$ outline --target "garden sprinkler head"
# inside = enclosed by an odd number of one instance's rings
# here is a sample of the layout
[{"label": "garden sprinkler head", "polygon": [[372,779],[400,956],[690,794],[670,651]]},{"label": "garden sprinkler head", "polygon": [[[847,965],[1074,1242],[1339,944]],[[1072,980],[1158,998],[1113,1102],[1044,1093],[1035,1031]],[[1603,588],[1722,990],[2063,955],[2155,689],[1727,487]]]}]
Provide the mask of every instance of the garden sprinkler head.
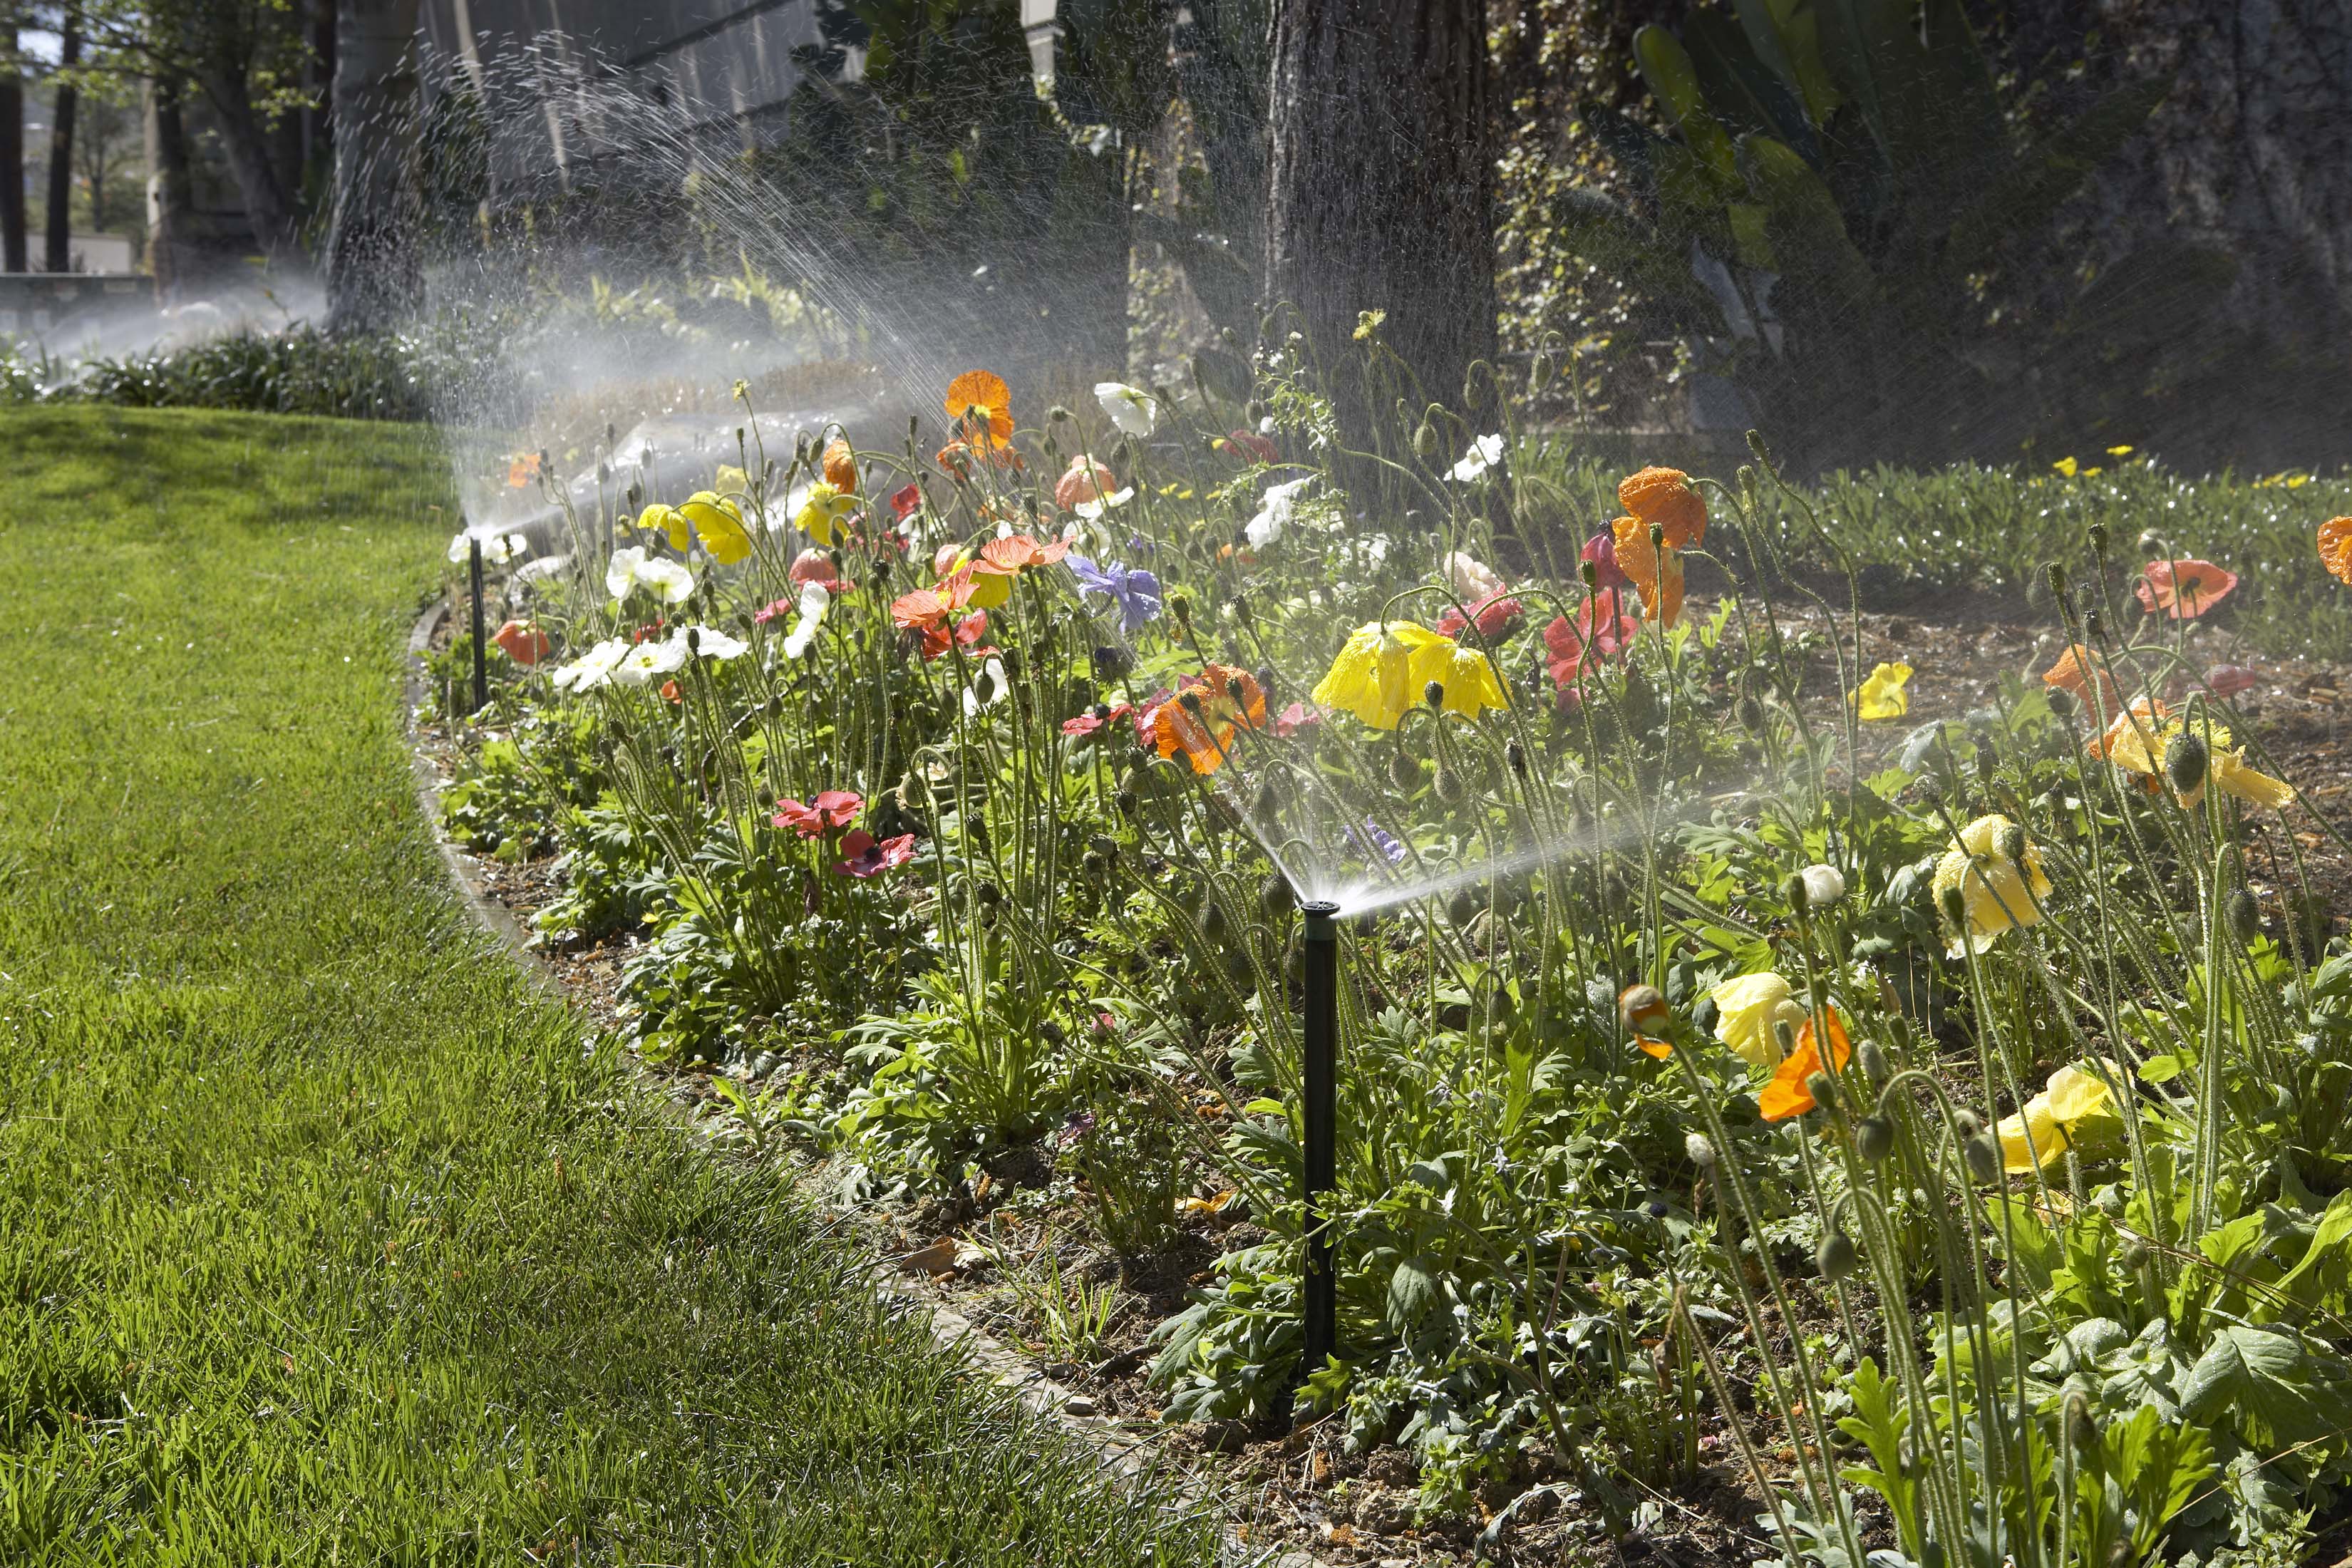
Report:
[{"label": "garden sprinkler head", "polygon": [[1300,1376],[1321,1370],[1336,1349],[1336,1269],[1324,1195],[1336,1185],[1336,1097],[1338,903],[1317,899],[1302,904],[1304,948],[1302,1063],[1303,1196],[1306,1245],[1301,1297],[1303,1342]]},{"label": "garden sprinkler head", "polygon": [[473,689],[473,710],[478,711],[488,702],[485,615],[484,605],[484,568],[482,542],[461,514],[461,523],[465,523],[468,543],[468,565]]}]

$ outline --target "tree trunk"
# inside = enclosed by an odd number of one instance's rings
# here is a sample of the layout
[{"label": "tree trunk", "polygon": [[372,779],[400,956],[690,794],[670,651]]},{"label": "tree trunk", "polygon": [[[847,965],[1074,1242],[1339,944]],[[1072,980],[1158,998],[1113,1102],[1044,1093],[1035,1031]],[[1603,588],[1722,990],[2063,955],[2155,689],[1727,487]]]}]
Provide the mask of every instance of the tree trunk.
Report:
[{"label": "tree trunk", "polygon": [[159,305],[177,305],[185,290],[199,279],[200,263],[192,229],[193,183],[179,83],[167,78],[148,79],[143,91],[150,261]]},{"label": "tree trunk", "polygon": [[301,117],[303,159],[306,171],[329,169],[333,142],[332,85],[336,60],[337,0],[308,0],[306,31],[310,47],[305,82],[307,102]]},{"label": "tree trunk", "polygon": [[[1343,432],[1353,447],[1370,450],[1376,423],[1393,424],[1396,397],[1416,413],[1428,402],[1460,405],[1469,363],[1494,354],[1496,318],[1484,0],[1279,0],[1273,47],[1268,273],[1270,302],[1296,306],[1314,351],[1333,372]],[[1361,311],[1386,310],[1379,333],[1409,373],[1401,383],[1343,373]]]},{"label": "tree trunk", "polygon": [[[54,96],[47,177],[45,268],[52,274],[71,271],[71,231],[72,160],[78,91],[68,79],[57,87]],[[69,5],[64,8],[61,25],[59,62],[61,69],[69,71],[79,63],[82,43],[78,8]]]},{"label": "tree trunk", "polygon": [[341,0],[332,100],[335,157],[333,204],[327,250],[328,329],[335,332],[383,331],[411,315],[421,299],[422,279],[417,247],[418,214],[413,158],[418,109],[417,0]]},{"label": "tree trunk", "polygon": [[5,44],[5,58],[0,58],[0,268],[10,273],[22,273],[28,269],[26,216],[24,192],[23,92],[17,27],[12,20],[0,33],[0,44]]},{"label": "tree trunk", "polygon": [[241,71],[206,70],[201,82],[218,123],[222,145],[258,249],[272,263],[288,258],[298,253],[294,205],[280,178],[275,141],[253,106],[249,79]]}]

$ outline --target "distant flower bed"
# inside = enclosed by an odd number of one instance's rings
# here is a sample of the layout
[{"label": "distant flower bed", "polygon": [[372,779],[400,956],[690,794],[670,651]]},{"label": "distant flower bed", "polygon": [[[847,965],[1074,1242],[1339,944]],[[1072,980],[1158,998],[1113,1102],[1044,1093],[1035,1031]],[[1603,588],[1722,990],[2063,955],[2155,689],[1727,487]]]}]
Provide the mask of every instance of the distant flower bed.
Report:
[{"label": "distant flower bed", "polygon": [[[1417,1458],[1426,1509],[1480,1511],[1549,1486],[1622,1531],[1714,1462],[1738,1467],[1779,1551],[1822,1563],[2241,1562],[2351,1473],[2352,959],[2298,918],[2301,866],[2333,838],[2232,709],[2242,671],[2199,659],[2194,634],[2240,578],[2194,555],[2194,519],[2137,549],[2090,527],[2044,582],[2063,651],[1960,720],[1910,721],[1937,676],[1791,578],[1783,516],[1821,536],[1814,503],[1759,460],[1721,482],[1643,467],[1565,539],[1501,528],[1532,510],[1507,418],[1409,443],[1385,498],[1350,498],[1330,476],[1332,410],[1298,363],[1270,353],[1246,414],[1122,384],[1025,426],[1016,392],[983,371],[945,387],[934,438],[890,451],[841,428],[703,469],[585,493],[519,458],[502,482],[551,508],[551,551],[515,563],[493,696],[448,818],[488,853],[561,851],[565,891],[538,921],[551,942],[627,933],[625,1029],[647,1060],[707,1069],[751,1134],[835,1155],[854,1196],[899,1204],[951,1193],[978,1258],[997,1209],[1126,1258],[1209,1237],[1217,1254],[1182,1310],[1152,1328],[1152,1381],[1165,1419],[1276,1421],[1298,1400]],[[1332,900],[1344,925],[1338,1214],[1339,1355],[1301,1366],[1300,900]],[[1075,1360],[1128,1310],[1114,1293],[1075,1318],[1019,1279],[1039,1337]],[[2325,568],[2352,579],[2352,520],[2317,533]]]}]

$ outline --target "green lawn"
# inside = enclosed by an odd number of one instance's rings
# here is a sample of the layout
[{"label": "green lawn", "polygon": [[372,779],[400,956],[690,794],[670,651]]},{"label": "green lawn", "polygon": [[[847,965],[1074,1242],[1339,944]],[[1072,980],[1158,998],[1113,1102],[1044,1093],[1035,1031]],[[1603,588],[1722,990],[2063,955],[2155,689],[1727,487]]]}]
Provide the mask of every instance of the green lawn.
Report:
[{"label": "green lawn", "polygon": [[487,949],[453,904],[415,805],[400,729],[398,643],[451,526],[425,512],[446,483],[427,437],[402,427],[79,407],[0,416],[13,495],[0,534],[0,1563],[1098,1563],[1207,1561],[1207,1530],[1167,1523],[1094,1485],[1087,1462],[927,1351],[923,1329],[879,1311],[771,1176],[707,1157],[637,1097],[613,1055]]}]

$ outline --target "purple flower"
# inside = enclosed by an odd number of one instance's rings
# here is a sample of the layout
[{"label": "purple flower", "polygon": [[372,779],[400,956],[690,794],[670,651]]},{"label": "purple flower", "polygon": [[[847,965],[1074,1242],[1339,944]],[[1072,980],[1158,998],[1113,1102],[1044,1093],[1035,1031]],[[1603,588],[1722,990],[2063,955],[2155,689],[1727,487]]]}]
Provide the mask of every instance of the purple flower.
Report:
[{"label": "purple flower", "polygon": [[1156,575],[1149,570],[1099,563],[1074,553],[1065,560],[1083,594],[1101,594],[1112,599],[1119,609],[1123,632],[1131,635],[1161,614],[1161,587]]},{"label": "purple flower", "polygon": [[1407,850],[1402,843],[1380,826],[1372,817],[1368,816],[1364,821],[1361,833],[1352,826],[1345,830],[1348,838],[1370,858],[1384,858],[1391,867],[1401,866],[1407,858]]}]

